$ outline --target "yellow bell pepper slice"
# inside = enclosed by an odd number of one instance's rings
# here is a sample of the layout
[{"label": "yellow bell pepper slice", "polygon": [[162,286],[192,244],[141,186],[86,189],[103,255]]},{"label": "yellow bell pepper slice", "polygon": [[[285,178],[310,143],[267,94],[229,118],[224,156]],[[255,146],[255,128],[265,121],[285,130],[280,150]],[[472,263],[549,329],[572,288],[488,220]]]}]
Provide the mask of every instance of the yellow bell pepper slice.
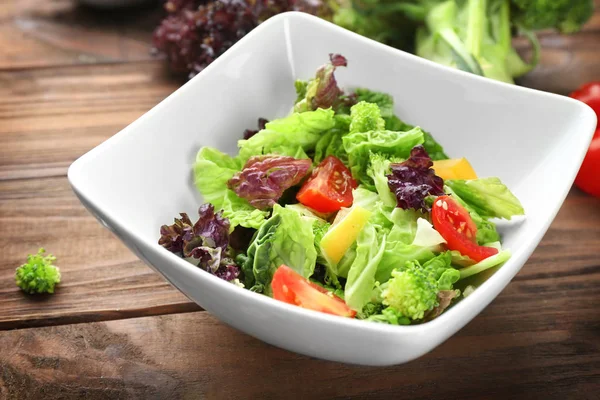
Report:
[{"label": "yellow bell pepper slice", "polygon": [[[371,212],[358,206],[354,206],[340,219],[334,223],[323,237],[320,244],[323,254],[327,260],[331,262],[335,265],[340,261],[346,252],[356,240],[360,232],[368,221]],[[346,212],[343,208],[339,213]]]},{"label": "yellow bell pepper slice", "polygon": [[466,180],[471,179],[478,179],[477,174],[469,162],[466,158],[457,159],[439,160],[433,162],[433,168],[437,176],[438,176],[445,180],[458,179],[462,179]]}]

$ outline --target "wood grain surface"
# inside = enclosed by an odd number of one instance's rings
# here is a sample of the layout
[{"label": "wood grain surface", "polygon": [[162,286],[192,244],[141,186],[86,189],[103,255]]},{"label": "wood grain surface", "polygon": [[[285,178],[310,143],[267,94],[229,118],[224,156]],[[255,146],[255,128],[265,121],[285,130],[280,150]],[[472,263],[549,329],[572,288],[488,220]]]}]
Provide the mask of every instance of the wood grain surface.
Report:
[{"label": "wood grain surface", "polygon": [[101,10],[83,6],[72,0],[0,0],[0,69],[16,69],[38,67],[53,67],[69,65],[126,62],[148,60],[156,57],[151,55],[149,44],[153,30],[163,14],[158,0],[148,6],[122,10]]},{"label": "wood grain surface", "polygon": [[[129,124],[182,84],[170,77],[163,61],[149,54],[151,32],[163,12],[155,5],[117,12],[102,12],[78,5],[74,0],[0,0],[0,331],[0,388],[0,399],[89,399],[268,398],[529,399],[597,399],[600,386],[600,255],[600,201],[573,189],[540,246],[506,290],[479,316],[454,337],[428,355],[405,366],[381,369],[356,367],[314,360],[277,349],[229,328],[202,311],[143,264],[82,207],[67,184],[66,171],[72,161]],[[571,36],[542,33],[543,56],[540,66],[519,83],[539,89],[566,94],[585,81],[600,79],[600,0],[595,0],[598,12],[582,32]],[[13,283],[14,269],[41,245],[56,255],[64,277],[54,296],[26,297]],[[516,40],[520,51],[527,54],[526,43]]]},{"label": "wood grain surface", "polygon": [[[7,350],[0,353],[0,395],[7,399],[24,400],[77,398],[88,399],[408,399],[558,399],[597,400],[600,378],[599,314],[591,306],[577,307],[575,294],[572,313],[560,315],[545,303],[548,297],[564,297],[556,291],[565,277],[541,282],[516,281],[489,307],[463,330],[426,356],[405,365],[386,368],[357,367],[312,359],[272,347],[226,326],[204,312],[14,331],[0,335],[0,347]],[[531,301],[519,303],[524,297]],[[514,305],[507,310],[506,303]]]}]

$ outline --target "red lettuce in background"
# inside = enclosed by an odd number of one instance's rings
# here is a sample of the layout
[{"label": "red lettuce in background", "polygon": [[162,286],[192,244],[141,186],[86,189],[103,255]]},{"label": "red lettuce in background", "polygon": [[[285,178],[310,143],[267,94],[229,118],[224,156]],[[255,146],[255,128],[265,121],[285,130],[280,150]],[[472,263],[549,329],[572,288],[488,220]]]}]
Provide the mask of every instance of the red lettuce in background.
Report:
[{"label": "red lettuce in background", "polygon": [[265,209],[273,206],[283,194],[286,189],[296,185],[306,176],[310,169],[312,164],[311,159],[297,159],[287,156],[275,156],[266,155],[262,156],[254,156],[249,159],[242,170],[234,175],[228,182],[228,187],[235,192],[238,196],[247,200],[253,206],[259,209]]},{"label": "red lettuce in background", "polygon": [[422,145],[418,145],[412,149],[409,159],[401,163],[394,163],[390,165],[391,170],[391,174],[387,175],[389,188],[396,197],[398,207],[404,209],[414,208],[418,210],[429,211],[429,208],[425,202],[425,198],[430,195],[443,195],[443,179],[436,175],[432,168],[433,162]]},{"label": "red lettuce in background", "polygon": [[187,213],[180,213],[181,218],[175,220],[173,225],[163,225],[160,230],[161,236],[158,243],[168,250],[182,257],[196,259],[199,267],[225,280],[230,281],[238,277],[241,269],[234,263],[229,244],[229,236],[230,224],[228,219],[223,217],[221,212],[215,213],[213,204],[207,203],[199,207],[199,220],[193,225]]},{"label": "red lettuce in background", "polygon": [[170,0],[165,3],[164,7],[168,14],[154,31],[153,40],[155,50],[166,55],[170,68],[174,73],[184,75],[190,78],[197,74],[258,25],[272,16],[287,11],[301,11],[324,17],[331,15],[332,10],[319,0],[178,0]]}]

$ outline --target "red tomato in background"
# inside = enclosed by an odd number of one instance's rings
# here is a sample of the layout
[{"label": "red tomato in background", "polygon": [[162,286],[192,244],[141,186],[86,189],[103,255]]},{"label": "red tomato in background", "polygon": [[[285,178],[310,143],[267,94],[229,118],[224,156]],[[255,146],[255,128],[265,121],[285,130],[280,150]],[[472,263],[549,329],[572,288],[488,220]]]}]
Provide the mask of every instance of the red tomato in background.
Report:
[{"label": "red tomato in background", "polygon": [[353,318],[357,313],[350,309],[342,299],[324,288],[309,281],[286,265],[281,265],[274,274],[271,284],[274,299],[305,308],[330,314]]},{"label": "red tomato in background", "polygon": [[481,246],[476,243],[476,239],[477,229],[467,210],[460,205],[448,196],[440,196],[435,201],[432,208],[431,216],[434,227],[446,241],[448,249],[459,251],[462,255],[467,256],[473,260],[479,262],[498,253],[497,249],[490,247]]},{"label": "red tomato in background", "polygon": [[[574,183],[581,189],[587,193],[600,198],[600,127],[597,128],[589,148]],[[571,97],[587,104],[594,110],[599,121],[600,119],[600,82],[592,82],[587,84],[570,94]]]},{"label": "red tomato in background", "polygon": [[301,188],[296,197],[299,202],[308,207],[322,213],[328,213],[340,210],[343,207],[350,207],[353,201],[352,190],[357,187],[357,183],[352,177],[350,170],[337,158],[333,156],[328,156],[314,169],[310,177]]}]

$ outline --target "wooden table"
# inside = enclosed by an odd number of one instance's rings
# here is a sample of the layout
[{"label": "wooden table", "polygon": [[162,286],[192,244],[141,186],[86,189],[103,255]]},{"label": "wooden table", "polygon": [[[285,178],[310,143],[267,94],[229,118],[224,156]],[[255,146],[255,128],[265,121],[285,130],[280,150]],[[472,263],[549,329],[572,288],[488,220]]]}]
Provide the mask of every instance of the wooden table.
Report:
[{"label": "wooden table", "polygon": [[[71,162],[136,119],[181,85],[169,76],[163,61],[148,54],[151,32],[162,13],[154,6],[116,14],[79,7],[69,0],[0,0],[0,331],[0,399],[116,398],[350,398],[471,399],[542,398],[571,399],[600,398],[600,201],[573,189],[547,235],[526,265],[504,292],[479,316],[455,336],[426,356],[404,366],[382,369],[357,367],[315,360],[274,348],[224,325],[200,309],[143,264],[82,208],[67,183],[66,172]],[[600,79],[600,10],[583,32],[569,37],[543,34],[544,56],[541,67],[521,82],[531,87],[565,93],[587,80]],[[13,281],[14,269],[42,245],[58,257],[64,280],[54,296],[30,297],[19,291]]]}]

